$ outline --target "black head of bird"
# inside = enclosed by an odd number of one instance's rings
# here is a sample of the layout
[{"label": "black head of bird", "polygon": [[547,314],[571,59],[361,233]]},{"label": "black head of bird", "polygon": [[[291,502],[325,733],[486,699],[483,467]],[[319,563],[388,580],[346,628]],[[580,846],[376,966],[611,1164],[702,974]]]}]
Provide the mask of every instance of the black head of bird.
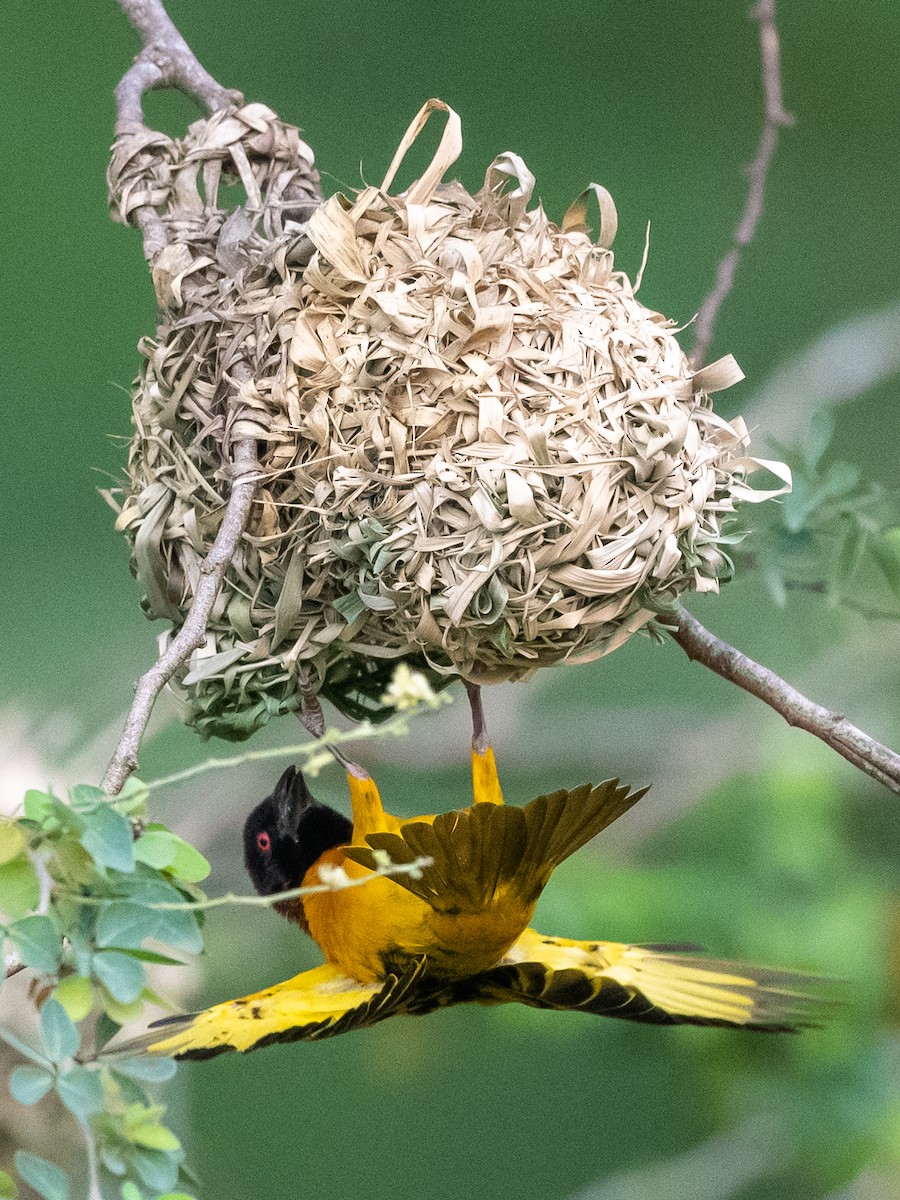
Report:
[{"label": "black head of bird", "polygon": [[348,843],[351,839],[352,824],[345,816],[313,799],[301,772],[291,766],[282,775],[273,792],[251,811],[244,825],[244,856],[246,868],[257,892],[262,895],[270,895],[300,886],[307,871],[326,850]]}]

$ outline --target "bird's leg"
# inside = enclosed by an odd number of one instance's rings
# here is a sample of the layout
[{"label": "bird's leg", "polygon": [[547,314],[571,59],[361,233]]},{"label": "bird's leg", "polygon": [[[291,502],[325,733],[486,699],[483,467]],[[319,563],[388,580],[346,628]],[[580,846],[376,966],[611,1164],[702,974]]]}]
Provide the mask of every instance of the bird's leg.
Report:
[{"label": "bird's leg", "polygon": [[316,688],[307,671],[300,671],[300,709],[297,715],[306,730],[315,738],[319,739],[324,735],[326,726],[323,712]]},{"label": "bird's leg", "polygon": [[472,750],[474,754],[484,754],[489,745],[486,728],[480,685],[467,681],[464,681],[471,713],[472,729]]},{"label": "bird's leg", "polygon": [[471,713],[472,725],[472,774],[474,799],[476,803],[484,802],[502,805],[503,800],[493,751],[488,739],[482,701],[481,689],[478,685],[465,680],[465,685]]},{"label": "bird's leg", "polygon": [[[310,735],[317,740],[321,740],[326,732],[326,725],[322,708],[317,691],[307,672],[302,672],[300,676],[300,690],[301,704],[297,716],[301,723]],[[348,775],[361,779],[368,779],[369,775],[364,768],[351,760],[336,747],[326,743],[326,747],[338,763],[344,768]]]}]

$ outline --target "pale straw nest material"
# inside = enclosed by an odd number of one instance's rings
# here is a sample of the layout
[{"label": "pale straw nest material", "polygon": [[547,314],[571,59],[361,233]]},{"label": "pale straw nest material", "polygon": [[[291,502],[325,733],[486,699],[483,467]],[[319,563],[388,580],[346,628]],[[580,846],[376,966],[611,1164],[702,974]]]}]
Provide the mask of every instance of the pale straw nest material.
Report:
[{"label": "pale straw nest material", "polygon": [[[259,104],[195,124],[183,142],[167,144],[157,204],[173,240],[154,265],[161,320],[134,397],[135,434],[118,525],[130,536],[149,614],[182,622],[227,497],[226,451],[237,430],[257,436],[264,481],[202,649],[178,684],[192,722],[205,733],[243,737],[276,712],[297,708],[300,685],[318,689],[351,714],[378,710],[380,692],[395,660],[407,659],[438,679],[459,675],[478,682],[524,679],[541,666],[593,660],[614,650],[690,590],[715,591],[729,563],[719,544],[736,500],[762,498],[745,481],[761,461],[749,457],[746,427],[713,413],[709,394],[741,377],[731,358],[694,373],[666,318],[642,305],[609,250],[617,220],[609,193],[593,184],[557,226],[530,202],[534,179],[517,155],[496,158],[476,195],[442,178],[462,148],[458,117],[439,102],[428,103],[407,132],[382,187],[330,198],[308,219],[286,220],[277,181],[291,170],[290,155],[309,153],[293,131]],[[389,194],[396,170],[431,111],[447,110],[445,133],[429,170],[402,195]],[[229,174],[241,176],[248,203],[228,211],[215,186]],[[237,410],[225,406],[233,363],[249,361],[254,379],[239,390]],[[600,204],[600,236],[593,241],[584,222],[591,193]],[[275,167],[261,145],[283,154]]]}]

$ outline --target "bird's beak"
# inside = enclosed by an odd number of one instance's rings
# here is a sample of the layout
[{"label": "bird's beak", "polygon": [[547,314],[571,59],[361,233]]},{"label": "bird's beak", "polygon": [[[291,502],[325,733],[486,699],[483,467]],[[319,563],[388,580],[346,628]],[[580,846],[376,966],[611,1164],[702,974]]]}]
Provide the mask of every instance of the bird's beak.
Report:
[{"label": "bird's beak", "polygon": [[277,830],[280,837],[296,838],[302,813],[313,800],[302,774],[292,766],[284,772],[277,785],[273,794],[276,812]]}]

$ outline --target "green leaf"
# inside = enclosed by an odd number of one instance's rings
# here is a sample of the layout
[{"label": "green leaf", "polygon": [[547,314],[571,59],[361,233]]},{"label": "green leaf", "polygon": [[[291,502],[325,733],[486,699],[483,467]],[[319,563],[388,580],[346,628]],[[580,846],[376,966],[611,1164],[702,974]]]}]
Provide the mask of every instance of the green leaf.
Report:
[{"label": "green leaf", "polygon": [[860,479],[860,469],[853,464],[842,461],[831,463],[825,475],[822,486],[823,495],[830,497],[838,497],[850,493],[858,486]]},{"label": "green leaf", "polygon": [[67,889],[77,890],[83,886],[95,885],[97,869],[91,855],[74,837],[79,836],[81,830],[75,830],[73,835],[55,838],[52,843],[52,850],[47,862],[47,869],[53,879],[61,884]]},{"label": "green leaf", "polygon": [[900,535],[900,529],[889,529],[880,536],[872,537],[868,544],[870,554],[881,571],[894,594],[900,597]]},{"label": "green leaf", "polygon": [[158,870],[170,870],[179,878],[187,882],[198,882],[207,877],[210,871],[210,865],[203,855],[179,836],[164,828],[152,825],[141,837],[136,844],[134,851],[136,859]]},{"label": "green leaf", "polygon": [[[118,1147],[114,1147],[107,1143],[99,1146],[100,1158],[104,1167],[112,1174],[119,1177],[126,1176],[128,1169],[127,1164]],[[139,1200],[142,1199],[139,1192]]]},{"label": "green leaf", "polygon": [[120,1030],[121,1024],[117,1022],[104,1011],[98,1017],[95,1034],[95,1039],[96,1047],[98,1051],[104,1047]]},{"label": "green leaf", "polygon": [[143,1200],[142,1195],[136,1184],[132,1181],[126,1181],[121,1188],[121,1200]]},{"label": "green leaf", "polygon": [[129,1004],[138,998],[145,982],[144,969],[140,962],[124,952],[115,950],[103,950],[94,955],[92,963],[93,973],[114,1000],[124,1004]]},{"label": "green leaf", "polygon": [[802,452],[805,460],[811,471],[815,469],[832,440],[834,432],[834,415],[831,407],[823,407],[816,410],[811,417],[807,436],[802,446]]},{"label": "green leaf", "polygon": [[69,1200],[69,1180],[67,1174],[57,1166],[38,1156],[25,1151],[17,1151],[15,1155],[15,1169],[25,1182],[45,1200]]},{"label": "green leaf", "polygon": [[62,1005],[70,1019],[74,1022],[82,1021],[90,1012],[93,1002],[93,991],[90,978],[80,975],[68,975],[60,981],[53,993],[53,997]]},{"label": "green leaf", "polygon": [[150,1082],[164,1082],[171,1078],[177,1070],[177,1064],[173,1059],[141,1057],[136,1057],[115,1062],[112,1068],[115,1074],[121,1074],[133,1079]]},{"label": "green leaf", "polygon": [[136,776],[131,775],[116,798],[116,805],[119,810],[126,812],[130,815],[141,816],[146,815],[147,802],[150,793],[147,785]]},{"label": "green leaf", "polygon": [[[159,909],[153,911],[158,923],[155,935],[157,939],[177,949],[192,953],[198,953],[202,948],[202,939],[196,918],[188,909],[184,911]],[[134,902],[148,906],[154,903],[183,902],[184,898],[177,890],[160,879],[155,880],[141,880],[138,886],[132,892],[131,898]]]},{"label": "green leaf", "polygon": [[111,1020],[119,1026],[123,1026],[137,1019],[143,1011],[143,1002],[141,997],[128,1003],[119,1002],[110,994],[106,988],[102,988],[102,998],[104,1010]]},{"label": "green leaf", "polygon": [[40,1021],[42,1041],[48,1056],[52,1062],[57,1063],[72,1057],[78,1051],[79,1041],[78,1031],[57,999],[49,998],[41,1008]]},{"label": "green leaf", "polygon": [[53,1076],[51,1072],[43,1068],[27,1066],[19,1066],[11,1074],[9,1080],[9,1088],[12,1095],[20,1104],[31,1105],[36,1103],[44,1097],[53,1084]]},{"label": "green leaf", "polygon": [[24,797],[24,813],[27,818],[40,824],[53,809],[54,805],[59,802],[52,795],[35,790],[27,790]]},{"label": "green leaf", "polygon": [[138,840],[134,847],[134,856],[137,861],[143,862],[157,870],[161,870],[171,867],[175,859],[176,853],[176,836],[167,830],[148,829]]},{"label": "green leaf", "polygon": [[186,965],[183,960],[176,959],[158,952],[141,949],[125,948],[124,952],[128,954],[132,957],[142,962],[146,962],[161,965],[167,965],[182,966]]},{"label": "green leaf", "polygon": [[47,1058],[33,1047],[24,1042],[0,1023],[0,1040],[8,1045],[24,1057],[39,1066],[48,1068],[52,1065]]},{"label": "green leaf", "polygon": [[40,882],[35,868],[28,855],[22,855],[0,865],[0,910],[13,920],[32,911],[38,905],[40,897]]},{"label": "green leaf", "polygon": [[835,573],[836,583],[847,583],[858,570],[866,541],[866,534],[862,527],[855,521],[851,521],[848,525],[838,556]]},{"label": "green leaf", "polygon": [[162,1193],[173,1188],[178,1180],[178,1164],[168,1153],[136,1148],[132,1155],[132,1165],[137,1174],[146,1185]]},{"label": "green leaf", "polygon": [[174,834],[176,842],[176,852],[172,867],[173,873],[178,879],[191,883],[198,883],[205,879],[209,876],[211,869],[210,863],[201,853],[188,843]]},{"label": "green leaf", "polygon": [[46,832],[54,832],[60,830],[68,830],[81,831],[82,821],[72,808],[50,793],[28,792],[25,798],[25,814],[27,818],[35,821]]},{"label": "green leaf", "polygon": [[24,832],[17,821],[7,818],[0,818],[0,865],[15,859],[22,855],[26,850],[27,842]]},{"label": "green leaf", "polygon": [[84,828],[79,840],[100,867],[108,867],[125,872],[131,872],[134,866],[133,835],[130,822],[106,803],[84,817]]},{"label": "green leaf", "polygon": [[101,1111],[104,1101],[102,1083],[99,1073],[77,1065],[69,1071],[59,1075],[56,1082],[56,1091],[63,1103],[76,1118],[83,1120]]},{"label": "green leaf", "polygon": [[52,920],[44,915],[35,914],[21,919],[8,927],[7,935],[14,944],[23,963],[34,970],[45,972],[55,971],[62,957],[62,939]]},{"label": "green leaf", "polygon": [[168,1192],[156,1198],[159,1200],[195,1200],[195,1198],[185,1193],[179,1192],[178,1193],[172,1192]]},{"label": "green leaf", "polygon": [[140,947],[144,939],[156,935],[156,930],[159,923],[155,912],[139,905],[128,901],[114,901],[102,908],[96,926],[95,938],[97,946],[102,948],[115,946],[119,948],[136,949]]},{"label": "green leaf", "polygon": [[4,1171],[0,1170],[0,1200],[16,1200],[18,1193],[18,1189],[16,1184],[12,1177]]},{"label": "green leaf", "polygon": [[170,1153],[180,1149],[180,1143],[173,1132],[161,1124],[153,1122],[136,1125],[129,1130],[128,1138],[132,1143],[147,1149]]},{"label": "green leaf", "polygon": [[109,798],[102,790],[92,785],[79,784],[69,788],[69,801],[72,808],[77,812],[84,814],[93,812],[100,804],[107,803]]}]

